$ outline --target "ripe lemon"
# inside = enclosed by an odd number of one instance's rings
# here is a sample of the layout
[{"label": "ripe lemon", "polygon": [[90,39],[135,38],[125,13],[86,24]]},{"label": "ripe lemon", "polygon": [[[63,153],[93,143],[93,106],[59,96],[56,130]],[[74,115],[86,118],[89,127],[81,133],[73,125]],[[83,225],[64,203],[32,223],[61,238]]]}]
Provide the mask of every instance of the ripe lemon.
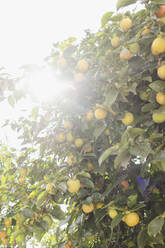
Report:
[{"label": "ripe lemon", "polygon": [[165,79],[165,65],[163,65],[158,68],[157,73],[159,77],[159,78],[164,79]]},{"label": "ripe lemon", "polygon": [[70,143],[72,143],[74,140],[74,138],[71,132],[70,132],[66,134],[66,140]]},{"label": "ripe lemon", "polygon": [[65,134],[62,132],[60,132],[57,136],[57,141],[61,143],[65,141]]},{"label": "ripe lemon", "polygon": [[80,188],[80,181],[77,179],[69,179],[67,182],[68,190],[69,192],[74,193],[78,192]]},{"label": "ripe lemon", "polygon": [[120,53],[120,58],[125,60],[129,60],[131,57],[131,53],[128,49],[124,48]]},{"label": "ripe lemon", "polygon": [[89,121],[93,119],[93,112],[92,111],[88,111],[86,115],[86,120],[88,120]]},{"label": "ripe lemon", "polygon": [[108,214],[112,220],[113,219],[118,215],[118,214],[116,210],[114,209],[110,209],[108,210]]},{"label": "ripe lemon", "polygon": [[152,42],[151,49],[153,55],[157,55],[161,53],[165,52],[165,39],[161,38],[157,37],[159,38],[157,38]]},{"label": "ripe lemon", "polygon": [[119,46],[119,42],[120,38],[116,36],[114,36],[111,40],[111,45],[114,47],[118,47]]},{"label": "ripe lemon", "polygon": [[84,143],[82,139],[81,138],[77,138],[75,141],[75,146],[78,148],[82,147],[83,143]]},{"label": "ripe lemon", "polygon": [[155,123],[161,123],[165,121],[165,113],[153,113],[152,118]]},{"label": "ripe lemon", "polygon": [[57,64],[60,69],[64,69],[66,67],[67,63],[65,58],[61,57],[58,61]]},{"label": "ripe lemon", "polygon": [[92,203],[89,205],[83,204],[82,207],[83,212],[85,213],[89,213],[93,211],[94,209],[94,204]]},{"label": "ripe lemon", "polygon": [[20,184],[24,184],[25,180],[25,179],[26,178],[23,177],[19,178],[19,180]]},{"label": "ripe lemon", "polygon": [[96,205],[96,209],[101,209],[104,205],[104,203],[102,202],[98,202]]},{"label": "ripe lemon", "polygon": [[94,167],[92,163],[90,162],[87,163],[87,164],[89,171],[93,171],[94,169]]},{"label": "ripe lemon", "polygon": [[158,18],[162,17],[164,15],[165,11],[165,5],[160,5],[159,7],[159,11],[155,13]]},{"label": "ripe lemon", "polygon": [[0,238],[3,239],[5,238],[7,234],[6,231],[1,231],[0,234]]},{"label": "ripe lemon", "polygon": [[105,130],[105,135],[108,136],[110,135],[110,130],[108,129]]},{"label": "ripe lemon", "polygon": [[95,111],[95,115],[96,119],[102,119],[106,118],[107,114],[107,111],[102,108],[97,108]]},{"label": "ripe lemon", "polygon": [[73,156],[71,154],[69,157],[68,155],[67,162],[70,166],[73,162]]},{"label": "ripe lemon", "polygon": [[123,18],[120,24],[120,26],[123,31],[127,31],[131,28],[132,24],[132,22],[130,18],[128,17],[124,17],[126,18]]},{"label": "ripe lemon", "polygon": [[74,79],[76,82],[80,82],[83,81],[85,79],[85,75],[82,73],[77,73],[74,75]]},{"label": "ripe lemon", "polygon": [[127,112],[122,120],[123,124],[128,125],[132,123],[134,119],[134,117],[132,113],[128,112]]},{"label": "ripe lemon", "polygon": [[128,226],[132,227],[138,224],[139,222],[139,215],[137,213],[133,212],[134,213],[130,213],[125,216],[125,222]]},{"label": "ripe lemon", "polygon": [[68,130],[72,129],[73,126],[71,122],[69,121],[64,121],[64,125],[63,123],[65,129],[70,129]]},{"label": "ripe lemon", "polygon": [[77,68],[80,72],[84,72],[88,70],[88,62],[85,60],[80,60],[77,64]]},{"label": "ripe lemon", "polygon": [[164,94],[160,92],[159,91],[156,95],[156,100],[159,104],[164,105],[165,103],[165,94]]},{"label": "ripe lemon", "polygon": [[4,223],[6,227],[10,227],[12,223],[11,219],[5,219]]}]

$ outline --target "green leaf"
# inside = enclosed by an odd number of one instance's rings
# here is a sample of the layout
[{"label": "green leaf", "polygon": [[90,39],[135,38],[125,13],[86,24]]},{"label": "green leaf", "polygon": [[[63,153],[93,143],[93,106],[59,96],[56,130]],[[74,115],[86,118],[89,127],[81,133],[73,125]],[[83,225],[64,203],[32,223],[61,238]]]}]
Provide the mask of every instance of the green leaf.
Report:
[{"label": "green leaf", "polygon": [[136,194],[132,194],[134,195],[130,195],[127,200],[127,204],[129,208],[131,208],[136,204],[138,195]]},{"label": "green leaf", "polygon": [[145,230],[141,229],[143,230],[139,230],[141,231],[139,232],[137,238],[137,242],[138,248],[144,248],[145,246],[145,242],[146,244],[145,240],[146,234]]},{"label": "green leaf", "polygon": [[21,212],[22,215],[27,218],[32,218],[34,215],[34,213],[32,209],[28,207],[25,207]]},{"label": "green leaf", "polygon": [[11,94],[8,98],[8,102],[13,108],[15,104],[15,100],[13,96]]},{"label": "green leaf", "polygon": [[118,0],[116,8],[118,9],[116,10],[118,10],[123,7],[127,6],[131,4],[133,4],[137,2],[137,0]]},{"label": "green leaf", "polygon": [[93,183],[90,179],[83,177],[82,176],[80,180],[81,184],[84,184],[82,185],[88,188],[94,188],[94,184]]},{"label": "green leaf", "polygon": [[149,85],[150,88],[157,92],[164,92],[165,90],[165,82],[160,80],[156,80],[158,81],[155,81]]},{"label": "green leaf", "polygon": [[44,191],[40,193],[37,199],[37,203],[36,201],[37,206],[39,206],[40,207],[45,200],[47,196],[47,192]]},{"label": "green leaf", "polygon": [[105,123],[102,123],[104,124],[98,127],[94,130],[93,135],[95,139],[95,142],[99,137],[105,130],[107,126],[106,127]]},{"label": "green leaf", "polygon": [[119,214],[112,220],[111,225],[111,229],[115,229],[113,228],[118,225],[122,219],[123,218],[123,214],[119,213],[121,214]]},{"label": "green leaf", "polygon": [[116,155],[117,150],[118,152],[119,147],[119,143],[118,143],[113,146],[104,151],[101,155],[98,161],[100,166],[101,166],[102,163],[111,155]]},{"label": "green leaf", "polygon": [[160,233],[164,224],[164,218],[163,218],[159,216],[158,216],[152,220],[148,225],[148,234],[151,236],[156,237],[157,234]]},{"label": "green leaf", "polygon": [[113,13],[114,12],[107,12],[102,16],[101,20],[101,24],[103,28],[105,25],[109,20]]},{"label": "green leaf", "polygon": [[105,100],[104,105],[109,107],[115,102],[119,92],[118,91],[115,87],[111,87],[107,93],[105,95]]},{"label": "green leaf", "polygon": [[52,216],[59,220],[62,220],[65,216],[64,212],[62,211],[60,206],[56,204],[54,205],[54,209],[52,213],[51,214]]}]

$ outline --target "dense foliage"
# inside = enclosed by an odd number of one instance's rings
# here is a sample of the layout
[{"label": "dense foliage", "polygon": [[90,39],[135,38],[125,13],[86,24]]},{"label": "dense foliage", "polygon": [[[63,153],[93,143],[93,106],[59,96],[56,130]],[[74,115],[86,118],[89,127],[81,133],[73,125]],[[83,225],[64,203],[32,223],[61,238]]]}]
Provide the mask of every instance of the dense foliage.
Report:
[{"label": "dense foliage", "polygon": [[[164,222],[165,214],[165,18],[163,5],[165,0],[142,0],[143,8],[138,11],[119,13],[106,12],[101,21],[102,26],[96,34],[86,31],[86,35],[80,44],[76,44],[75,39],[71,38],[64,42],[53,46],[52,53],[47,59],[48,66],[53,70],[57,95],[50,103],[36,104],[28,118],[22,116],[17,122],[7,123],[17,132],[22,143],[20,152],[13,148],[9,149],[2,145],[0,157],[1,164],[0,169],[1,178],[0,193],[0,241],[3,247],[26,247],[28,242],[41,242],[43,247],[83,247],[140,247],[164,247],[165,237],[165,226]],[[8,82],[6,87],[1,90],[12,106],[21,96],[20,91]],[[133,0],[119,0],[117,4],[118,9],[139,1]]]}]

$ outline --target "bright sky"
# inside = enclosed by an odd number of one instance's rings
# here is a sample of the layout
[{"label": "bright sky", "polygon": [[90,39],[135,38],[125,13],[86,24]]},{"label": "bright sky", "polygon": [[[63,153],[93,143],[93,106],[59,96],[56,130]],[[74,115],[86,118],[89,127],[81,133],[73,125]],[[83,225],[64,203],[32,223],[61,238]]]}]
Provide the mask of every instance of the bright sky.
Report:
[{"label": "bright sky", "polygon": [[15,72],[17,68],[25,64],[32,64],[39,63],[49,54],[53,42],[61,41],[71,36],[79,38],[84,34],[84,30],[88,28],[96,32],[100,25],[100,18],[105,12],[115,10],[117,0],[97,0],[93,1],[87,0],[15,0],[0,0],[0,31],[1,35],[0,42],[0,66],[6,67],[8,71]]}]

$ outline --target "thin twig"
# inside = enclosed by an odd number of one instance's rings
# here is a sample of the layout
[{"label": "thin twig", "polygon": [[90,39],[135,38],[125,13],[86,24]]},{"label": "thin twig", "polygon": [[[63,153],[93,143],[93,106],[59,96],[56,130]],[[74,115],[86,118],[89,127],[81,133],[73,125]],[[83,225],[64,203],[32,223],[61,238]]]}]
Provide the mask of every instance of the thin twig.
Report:
[{"label": "thin twig", "polygon": [[114,248],[119,246],[118,245],[118,244],[120,236],[120,224],[118,224],[117,228],[118,226],[117,237]]}]

